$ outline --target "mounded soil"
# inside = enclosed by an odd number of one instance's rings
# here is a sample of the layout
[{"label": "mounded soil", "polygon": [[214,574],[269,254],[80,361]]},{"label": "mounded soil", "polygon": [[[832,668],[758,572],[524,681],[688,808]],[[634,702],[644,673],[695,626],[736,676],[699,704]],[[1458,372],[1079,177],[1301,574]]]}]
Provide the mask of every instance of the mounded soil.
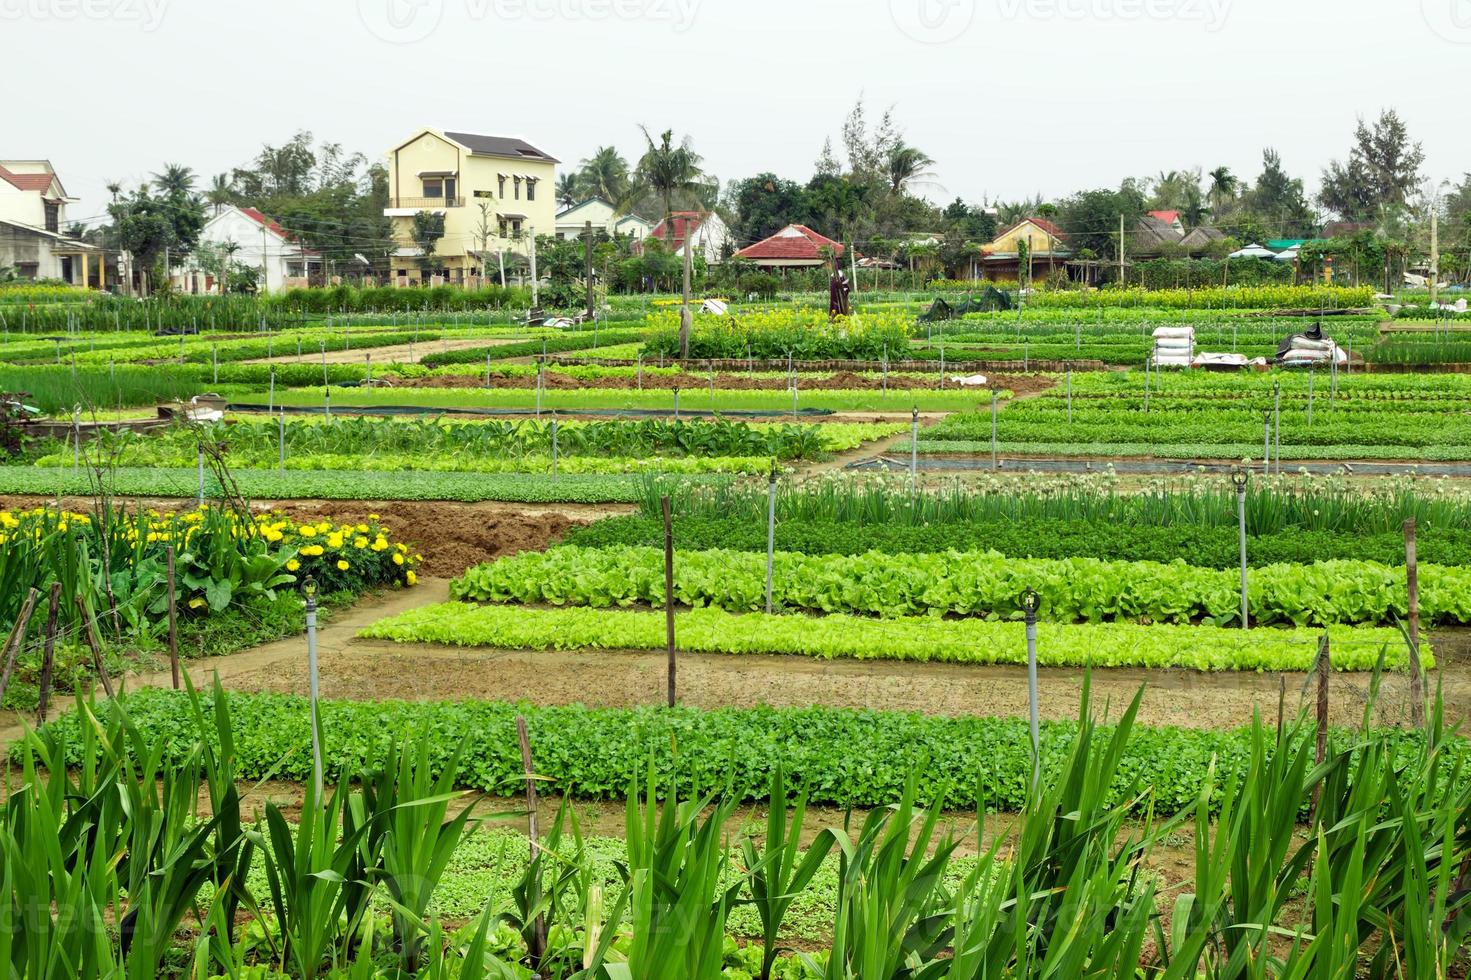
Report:
[{"label": "mounded soil", "polygon": [[[822,376],[798,375],[799,390],[883,390],[883,379],[845,371]],[[640,386],[637,378],[620,376],[581,380],[549,369],[544,376],[545,388],[558,390],[587,389],[637,390]],[[717,390],[755,390],[786,391],[788,387],[785,377],[753,377],[741,374],[720,373],[715,376]],[[709,375],[696,372],[678,376],[645,374],[641,388],[647,390],[671,390],[675,388],[689,392],[709,389]],[[992,388],[1011,390],[1019,395],[1035,393],[1055,387],[1055,379],[1036,375],[988,375]],[[461,375],[438,375],[399,382],[407,386],[429,388],[484,389],[484,374],[467,374]],[[942,383],[940,376],[896,375],[891,377],[890,389],[894,391],[956,389],[955,383]],[[491,387],[501,389],[535,389],[535,377],[493,377]],[[946,373],[946,377],[967,372],[962,364]]]}]

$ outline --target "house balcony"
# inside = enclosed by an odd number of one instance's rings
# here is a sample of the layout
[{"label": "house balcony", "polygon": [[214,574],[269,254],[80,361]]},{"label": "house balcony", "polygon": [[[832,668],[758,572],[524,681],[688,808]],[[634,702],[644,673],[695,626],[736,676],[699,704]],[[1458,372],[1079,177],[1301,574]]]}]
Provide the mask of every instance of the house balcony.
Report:
[{"label": "house balcony", "polygon": [[464,207],[466,200],[462,197],[399,197],[390,199],[388,207],[391,210],[410,210],[414,211]]}]

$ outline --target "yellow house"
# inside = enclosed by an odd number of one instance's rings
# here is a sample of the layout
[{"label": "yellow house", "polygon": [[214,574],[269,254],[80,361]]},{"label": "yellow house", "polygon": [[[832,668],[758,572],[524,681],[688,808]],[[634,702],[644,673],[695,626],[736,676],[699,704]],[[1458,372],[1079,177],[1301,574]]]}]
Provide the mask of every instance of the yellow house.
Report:
[{"label": "yellow house", "polygon": [[[391,278],[398,285],[441,283],[477,285],[485,268],[496,282],[507,254],[528,254],[531,235],[556,233],[556,159],[519,138],[442,131],[425,128],[389,151],[389,205],[384,214],[391,219],[396,246],[391,262]],[[415,216],[422,211],[444,216],[444,233],[427,258],[413,236]]]},{"label": "yellow house", "polygon": [[[1066,262],[1071,254],[1067,246],[1065,232],[1049,220],[1035,216],[1022,219],[1005,228],[990,242],[982,246],[979,270],[983,277],[990,280],[1020,281],[1023,277],[1028,282],[1045,277],[1050,270]],[[1026,242],[1027,270],[1021,269],[1022,242]]]}]

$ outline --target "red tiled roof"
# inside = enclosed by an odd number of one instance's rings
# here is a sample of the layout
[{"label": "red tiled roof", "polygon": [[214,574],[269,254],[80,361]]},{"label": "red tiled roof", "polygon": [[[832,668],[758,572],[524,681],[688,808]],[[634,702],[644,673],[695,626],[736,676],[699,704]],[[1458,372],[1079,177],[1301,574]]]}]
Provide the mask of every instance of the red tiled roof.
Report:
[{"label": "red tiled roof", "polygon": [[1149,215],[1168,224],[1174,224],[1180,220],[1180,212],[1177,210],[1156,210],[1148,212]]},{"label": "red tiled roof", "polygon": [[36,191],[44,193],[50,188],[55,177],[53,173],[27,174],[16,174],[0,165],[0,177],[20,190],[25,191]]},{"label": "red tiled roof", "polygon": [[1008,235],[1024,224],[1029,223],[1046,234],[1060,241],[1065,241],[1067,237],[1065,232],[1058,226],[1045,218],[1037,217],[1028,217],[1015,222],[997,234],[996,239],[1001,239]]},{"label": "red tiled roof", "polygon": [[822,258],[818,251],[825,246],[839,256],[845,254],[843,245],[816,232],[804,225],[792,224],[764,240],[753,244],[736,252],[735,257],[754,260],[802,260],[817,261]]},{"label": "red tiled roof", "polygon": [[[696,211],[676,211],[671,213],[667,220],[661,220],[650,233],[648,237],[666,243],[672,251],[679,251],[690,236],[698,232],[704,221],[704,214]],[[666,236],[672,229],[672,239]]]},{"label": "red tiled roof", "polygon": [[240,211],[255,222],[264,226],[285,240],[290,237],[284,228],[254,207],[239,207]]}]

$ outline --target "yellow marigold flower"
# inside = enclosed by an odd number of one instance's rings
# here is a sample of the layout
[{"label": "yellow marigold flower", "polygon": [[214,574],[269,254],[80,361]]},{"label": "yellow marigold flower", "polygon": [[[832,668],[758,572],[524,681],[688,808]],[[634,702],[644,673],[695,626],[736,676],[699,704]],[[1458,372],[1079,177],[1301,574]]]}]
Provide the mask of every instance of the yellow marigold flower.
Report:
[{"label": "yellow marigold flower", "polygon": [[369,529],[368,525],[364,524],[358,524],[355,529],[360,533],[367,533]]},{"label": "yellow marigold flower", "polygon": [[313,525],[303,525],[298,528],[298,534],[303,537],[308,538],[316,537],[317,531]]},{"label": "yellow marigold flower", "polygon": [[340,560],[336,563],[336,567],[341,571],[347,571],[350,566],[348,562],[344,560]]},{"label": "yellow marigold flower", "polygon": [[372,550],[376,552],[380,552],[388,548],[388,543],[381,535],[374,540],[372,544]]},{"label": "yellow marigold flower", "polygon": [[365,549],[368,545],[367,537],[359,536],[354,539],[353,545],[357,549]]},{"label": "yellow marigold flower", "polygon": [[406,573],[406,580],[408,585],[412,586],[417,583],[417,577],[414,571],[411,570]]},{"label": "yellow marigold flower", "polygon": [[395,553],[393,556],[393,561],[395,565],[403,565],[404,561],[403,555],[399,553]]},{"label": "yellow marigold flower", "polygon": [[294,572],[300,569],[300,562],[296,559],[290,559],[286,564],[287,571]]},{"label": "yellow marigold flower", "polygon": [[397,550],[401,553],[406,553],[408,549],[407,545],[401,542],[396,545]]},{"label": "yellow marigold flower", "polygon": [[368,517],[370,521],[376,521],[380,520],[379,515],[375,514],[369,514]]},{"label": "yellow marigold flower", "polygon": [[327,539],[328,546],[335,549],[342,547],[344,542],[343,536],[339,533],[332,533]]}]

